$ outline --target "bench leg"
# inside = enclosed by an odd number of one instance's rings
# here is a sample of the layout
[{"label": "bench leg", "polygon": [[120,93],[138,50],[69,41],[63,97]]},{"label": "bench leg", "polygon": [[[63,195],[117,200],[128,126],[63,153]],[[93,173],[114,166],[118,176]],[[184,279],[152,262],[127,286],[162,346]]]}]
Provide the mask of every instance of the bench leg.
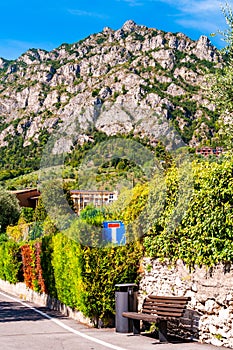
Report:
[{"label": "bench leg", "polygon": [[167,337],[167,321],[165,320],[159,320],[158,324],[159,332],[159,341],[164,343],[165,342],[167,343],[168,342]]},{"label": "bench leg", "polygon": [[140,333],[140,320],[133,319],[133,334],[135,335],[139,335]]}]

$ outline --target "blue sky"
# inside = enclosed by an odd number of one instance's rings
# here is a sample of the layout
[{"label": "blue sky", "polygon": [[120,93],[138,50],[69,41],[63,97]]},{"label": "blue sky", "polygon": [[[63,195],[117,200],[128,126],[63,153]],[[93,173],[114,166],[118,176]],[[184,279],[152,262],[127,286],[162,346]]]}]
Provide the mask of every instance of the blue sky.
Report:
[{"label": "blue sky", "polygon": [[[5,1],[1,1],[0,8],[1,13],[0,30],[0,57],[8,59],[15,59],[29,48],[41,48],[47,50],[51,50],[57,47],[62,43],[72,43],[84,38],[90,34],[100,32],[106,25],[115,30],[120,28],[126,20],[131,19],[140,24],[166,31],[177,32],[182,32],[193,39],[197,39],[203,34],[210,37],[210,33],[215,32],[219,29],[224,29],[225,25],[225,19],[221,11],[221,6],[224,2],[217,0],[109,0],[90,0],[85,2],[84,0],[42,0],[38,1],[28,0],[12,0],[9,2]],[[219,34],[216,38],[211,38],[212,43],[218,47],[222,47],[223,43]],[[233,7],[233,0],[227,2]]]}]

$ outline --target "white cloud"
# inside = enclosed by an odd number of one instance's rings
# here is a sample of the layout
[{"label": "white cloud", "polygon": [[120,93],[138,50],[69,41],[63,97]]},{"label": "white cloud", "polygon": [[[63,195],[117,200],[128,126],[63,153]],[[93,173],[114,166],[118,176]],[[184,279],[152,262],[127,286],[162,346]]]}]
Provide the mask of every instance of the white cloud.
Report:
[{"label": "white cloud", "polygon": [[213,13],[219,13],[220,11],[221,6],[221,2],[217,0],[206,0],[196,1],[193,0],[189,1],[178,1],[178,5],[180,10],[185,13],[194,14],[192,15],[199,14],[203,16],[207,11],[208,14]]},{"label": "white cloud", "polygon": [[221,4],[222,6],[222,1],[218,0],[175,0],[177,1],[171,0],[150,0],[148,1],[156,2],[160,2],[168,4],[176,8],[183,13],[195,14],[199,14],[203,16],[205,12],[209,12],[208,13],[212,12],[216,13],[220,12]]},{"label": "white cloud", "polygon": [[114,1],[120,2],[124,2],[128,4],[132,7],[143,6],[146,0],[141,0],[143,1],[137,0],[116,0]]},{"label": "white cloud", "polygon": [[[221,9],[225,6],[225,2],[221,0],[159,0],[146,0],[152,2],[158,2],[167,4],[175,9],[177,13],[170,15],[176,18],[175,22],[180,25],[186,28],[192,28],[197,29],[200,31],[204,31],[209,33],[217,31],[218,29],[225,28],[225,20]],[[233,5],[233,0],[228,1],[229,5]]]},{"label": "white cloud", "polygon": [[101,19],[106,19],[109,17],[105,15],[100,13],[86,11],[75,9],[69,9],[68,12],[73,15],[85,17],[89,17]]},{"label": "white cloud", "polygon": [[197,29],[197,28],[210,33],[213,32],[218,32],[216,31],[220,28],[214,23],[206,20],[194,19],[179,19],[175,21],[177,23],[183,27],[186,28],[190,28]]}]

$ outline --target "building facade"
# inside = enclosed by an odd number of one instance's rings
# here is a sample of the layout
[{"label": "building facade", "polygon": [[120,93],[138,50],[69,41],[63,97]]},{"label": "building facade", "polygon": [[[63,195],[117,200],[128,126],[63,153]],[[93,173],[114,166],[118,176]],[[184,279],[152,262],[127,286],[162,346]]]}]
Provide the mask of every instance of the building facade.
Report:
[{"label": "building facade", "polygon": [[196,149],[196,154],[203,155],[201,156],[207,157],[211,155],[219,156],[220,155],[223,153],[223,148],[221,147],[211,148],[213,147],[204,147]]},{"label": "building facade", "polygon": [[74,204],[74,208],[76,213],[79,215],[82,209],[84,209],[87,205],[92,204],[97,207],[100,207],[104,205],[112,203],[113,201],[117,199],[118,195],[116,191],[106,191],[76,190],[71,190],[70,192],[71,198]]}]

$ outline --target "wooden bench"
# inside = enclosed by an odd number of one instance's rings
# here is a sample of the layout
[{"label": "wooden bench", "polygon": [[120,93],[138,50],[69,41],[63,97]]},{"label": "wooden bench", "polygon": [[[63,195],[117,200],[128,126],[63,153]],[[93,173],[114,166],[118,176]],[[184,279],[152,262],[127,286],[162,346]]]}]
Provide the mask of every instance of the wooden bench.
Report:
[{"label": "wooden bench", "polygon": [[142,310],[140,313],[134,312],[123,312],[122,316],[133,320],[133,332],[135,335],[140,334],[140,320],[151,323],[156,323],[158,326],[159,338],[160,342],[167,342],[167,321],[176,319],[182,317],[185,311],[187,304],[190,299],[189,297],[161,296],[149,295],[144,301],[142,306]]}]

